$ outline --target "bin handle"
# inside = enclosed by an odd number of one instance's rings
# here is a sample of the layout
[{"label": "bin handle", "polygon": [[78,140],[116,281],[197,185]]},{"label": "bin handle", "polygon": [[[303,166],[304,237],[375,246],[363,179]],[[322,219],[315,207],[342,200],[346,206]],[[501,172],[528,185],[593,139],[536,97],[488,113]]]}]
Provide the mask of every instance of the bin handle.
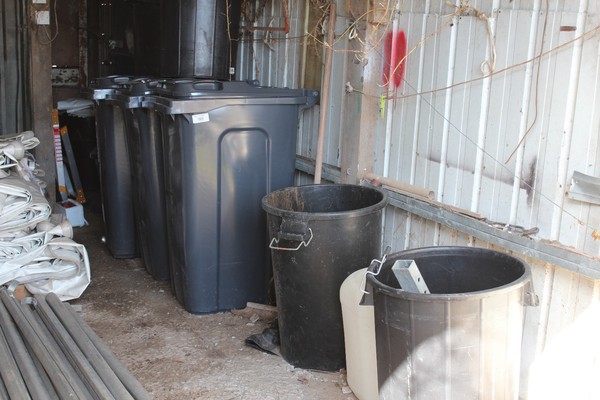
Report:
[{"label": "bin handle", "polygon": [[308,228],[310,235],[309,239],[306,242],[305,240],[301,241],[299,245],[297,247],[293,248],[280,247],[276,246],[275,245],[279,243],[280,239],[273,237],[269,245],[269,248],[274,250],[291,251],[295,251],[299,250],[302,246],[306,247],[309,245],[313,238],[313,233],[311,228]]},{"label": "bin handle", "polygon": [[[361,290],[363,293],[368,295],[372,293],[366,291],[366,279],[367,275],[371,275],[376,276],[380,273],[382,266],[385,262],[388,254],[385,252],[382,257],[381,260],[375,259],[372,260],[363,277],[363,280],[364,284],[361,284]],[[375,272],[370,270],[372,269],[370,268],[376,268]],[[379,265],[376,267],[377,263]]]},{"label": "bin handle", "polygon": [[528,306],[535,307],[539,306],[539,298],[537,294],[535,292],[532,281],[529,281],[525,289],[525,305]]}]

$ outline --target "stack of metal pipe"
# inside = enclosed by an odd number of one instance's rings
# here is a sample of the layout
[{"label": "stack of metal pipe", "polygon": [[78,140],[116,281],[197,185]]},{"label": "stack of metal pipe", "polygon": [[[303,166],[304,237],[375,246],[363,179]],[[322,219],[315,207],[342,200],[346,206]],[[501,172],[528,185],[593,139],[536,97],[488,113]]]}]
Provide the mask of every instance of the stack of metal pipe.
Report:
[{"label": "stack of metal pipe", "polygon": [[69,304],[61,302],[58,296],[53,293],[24,298],[20,301],[16,300],[7,289],[1,288],[0,296],[0,399],[119,399],[150,399],[151,396]]}]

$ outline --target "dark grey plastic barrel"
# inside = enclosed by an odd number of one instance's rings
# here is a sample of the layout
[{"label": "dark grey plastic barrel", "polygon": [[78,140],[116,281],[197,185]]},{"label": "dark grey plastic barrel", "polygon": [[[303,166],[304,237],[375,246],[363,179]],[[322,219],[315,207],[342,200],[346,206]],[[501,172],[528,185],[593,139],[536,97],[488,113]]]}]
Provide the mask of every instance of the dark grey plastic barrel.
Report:
[{"label": "dark grey plastic barrel", "polygon": [[271,271],[266,240],[266,217],[261,209],[261,200],[268,192],[293,184],[295,170],[296,136],[301,110],[316,103],[318,91],[261,87],[255,82],[224,82],[208,80],[177,79],[163,82],[156,95],[149,97],[144,105],[160,119],[162,136],[169,253],[172,287],[179,302],[191,313],[207,313],[245,307],[248,302],[265,302]]},{"label": "dark grey plastic barrel", "polygon": [[107,96],[107,103],[120,109],[124,116],[132,179],[132,196],[134,208],[138,243],[145,268],[156,280],[165,281],[170,279],[170,272],[168,252],[166,204],[165,200],[162,140],[159,120],[156,114],[141,106],[144,98],[153,94],[160,81],[143,78],[138,78],[122,84],[120,88]]},{"label": "dark grey plastic barrel", "polygon": [[167,77],[199,77],[228,80],[234,75],[234,71],[230,71],[230,66],[235,68],[241,7],[242,0],[160,0],[160,7],[161,14],[160,23],[160,49],[161,53],[160,62],[160,75]]},{"label": "dark grey plastic barrel", "polygon": [[345,355],[343,325],[339,292],[342,283],[351,273],[368,265],[381,253],[382,214],[387,201],[385,194],[376,189],[354,185],[324,185],[292,187],[273,192],[263,198],[262,203],[267,215],[278,315],[281,354],[286,361],[296,367],[332,371],[345,367]]},{"label": "dark grey plastic barrel", "polygon": [[105,230],[105,236],[108,249],[115,258],[133,258],[139,256],[136,234],[130,164],[128,149],[126,123],[126,116],[123,109],[107,103],[107,98],[121,88],[123,84],[131,80],[130,76],[110,76],[97,79],[90,87],[95,104],[96,134],[97,139],[103,215]]},{"label": "dark grey plastic barrel", "polygon": [[[521,351],[525,306],[537,304],[537,298],[533,292],[529,266],[519,259],[505,253],[488,249],[468,247],[428,247],[400,252],[389,256],[377,276],[368,274],[367,282],[374,297],[378,378],[380,400],[407,399],[413,400],[446,399],[484,400],[489,399],[518,399]],[[396,260],[414,260],[432,294],[410,293],[402,290],[391,268]]]}]

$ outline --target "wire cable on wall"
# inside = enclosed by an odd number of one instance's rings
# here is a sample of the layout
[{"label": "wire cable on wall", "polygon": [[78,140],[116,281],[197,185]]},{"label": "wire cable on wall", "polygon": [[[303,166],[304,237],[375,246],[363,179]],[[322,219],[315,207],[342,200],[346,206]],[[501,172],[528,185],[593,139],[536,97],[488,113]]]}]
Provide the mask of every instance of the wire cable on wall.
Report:
[{"label": "wire cable on wall", "polygon": [[51,35],[50,31],[47,25],[43,25],[43,30],[45,34],[45,35],[48,39],[48,41],[39,40],[41,44],[46,45],[52,43],[57,37],[59,33],[59,26],[58,21],[57,6],[58,0],[52,0],[54,1],[53,8],[55,31],[53,35]]},{"label": "wire cable on wall", "polygon": [[[500,69],[496,69],[496,44],[490,28],[490,18],[467,1],[461,2],[457,5],[451,4],[452,12],[441,16],[441,23],[436,25],[436,29],[421,40],[400,59],[394,67],[394,72],[399,69],[408,56],[428,41],[437,37],[444,29],[449,27],[454,16],[469,16],[477,18],[485,24],[489,50],[488,58],[481,63],[482,76],[454,83],[448,86],[418,92],[404,77],[401,81],[410,89],[411,93],[399,93],[391,91],[383,96],[386,101],[409,99],[419,95],[435,114],[441,115],[452,128],[480,150],[503,170],[515,177],[515,172],[505,165],[527,138],[537,121],[538,117],[539,85],[542,60],[552,55],[600,32],[600,24],[567,41],[545,50],[545,42],[550,4],[549,0],[545,0],[546,8],[539,52],[533,57]],[[497,159],[470,138],[440,112],[425,96],[435,94],[480,81],[493,76],[504,74],[523,67],[531,63],[537,63],[535,102],[535,109],[533,118],[524,134],[506,162]],[[374,52],[378,57],[385,36],[392,22],[395,7],[400,0],[386,1],[385,7],[379,3],[366,11],[355,15],[349,9],[350,23],[335,39],[334,44],[344,40],[358,40],[362,45],[362,50],[334,49],[335,53],[354,53],[359,61],[368,61],[367,56]],[[310,39],[317,51],[321,51],[324,47],[332,46],[318,38],[322,37],[323,23],[327,16],[331,0],[311,0],[314,8],[322,13],[313,27],[306,35],[281,37],[273,37],[270,41],[298,41]],[[554,200],[545,195],[524,179],[519,178],[522,185],[555,207],[559,206]],[[357,92],[366,97],[381,100],[382,94],[370,93],[366,89],[358,90],[348,81],[345,88],[347,93]],[[562,211],[579,224],[596,233],[596,228],[586,223],[580,218],[561,207]],[[358,24],[366,21],[370,26],[370,32],[361,36]],[[394,73],[390,73],[387,81],[377,86],[386,87]],[[255,43],[261,39],[252,39]]]},{"label": "wire cable on wall", "polygon": [[[491,154],[481,147],[464,132],[459,129],[453,122],[445,118],[444,114],[440,111],[429,101],[424,96],[422,99],[430,108],[433,112],[441,117],[448,122],[450,126],[470,143],[480,150],[503,170],[513,176],[515,176],[515,172],[505,165],[505,163],[497,159]],[[592,235],[597,234],[597,229],[583,221],[572,213],[559,206],[555,201],[547,196],[523,179],[520,179],[520,183],[554,206],[561,208],[564,213],[570,217],[580,225],[583,226],[592,231]],[[404,80],[404,82],[410,89],[415,90],[415,89],[408,81]]]}]

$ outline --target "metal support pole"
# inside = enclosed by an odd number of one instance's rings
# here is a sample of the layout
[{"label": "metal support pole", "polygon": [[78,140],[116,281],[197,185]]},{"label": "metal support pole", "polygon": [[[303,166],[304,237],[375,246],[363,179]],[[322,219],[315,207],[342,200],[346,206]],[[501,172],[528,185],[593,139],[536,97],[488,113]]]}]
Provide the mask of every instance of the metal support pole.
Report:
[{"label": "metal support pole", "polygon": [[320,118],[317,142],[317,150],[315,168],[314,184],[321,184],[323,157],[324,140],[329,108],[329,98],[332,64],[333,60],[334,42],[335,37],[334,32],[336,20],[336,5],[333,1],[330,5],[329,14],[329,22],[327,40],[326,61],[324,69],[324,79],[321,99]]}]

